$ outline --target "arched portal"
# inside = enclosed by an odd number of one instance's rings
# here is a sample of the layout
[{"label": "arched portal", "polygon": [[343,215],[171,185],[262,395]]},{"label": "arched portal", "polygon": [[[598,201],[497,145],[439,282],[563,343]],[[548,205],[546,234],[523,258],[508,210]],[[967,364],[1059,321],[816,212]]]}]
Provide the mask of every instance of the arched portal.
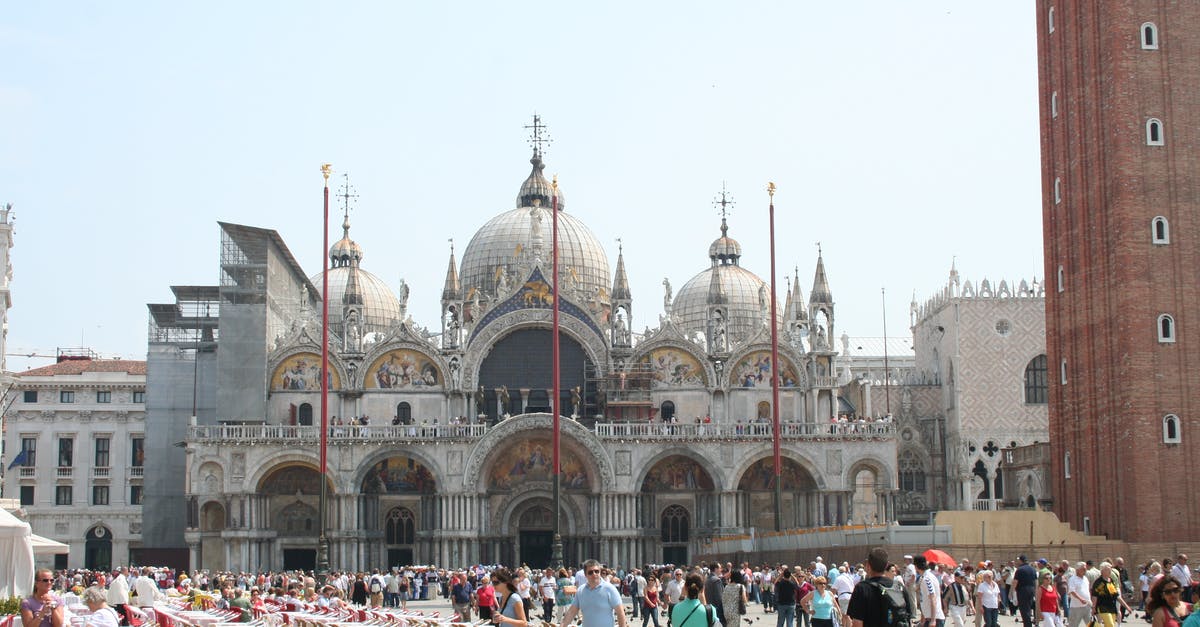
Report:
[{"label": "arched portal", "polygon": [[[549,399],[552,383],[551,352],[552,330],[544,328],[521,328],[505,336],[495,343],[480,367],[478,380],[483,392],[483,406],[476,408],[476,414],[486,414],[492,421],[505,413],[500,407],[508,396],[507,412],[513,415],[538,412],[551,412],[550,401],[540,406],[541,398]],[[590,388],[585,374],[593,365],[582,345],[568,334],[560,331],[560,410],[567,412],[571,406],[571,389],[580,387],[585,406],[581,415],[595,414],[596,390]],[[534,391],[546,393],[545,397],[534,395]],[[518,405],[517,400],[523,401],[523,406]]]},{"label": "arched portal", "polygon": [[112,531],[102,525],[96,525],[90,529],[85,536],[85,568],[94,571],[110,571],[112,567]]},{"label": "arched portal", "polygon": [[386,566],[408,566],[422,561],[416,535],[419,530],[434,528],[434,495],[437,491],[437,483],[432,472],[424,463],[406,454],[394,454],[371,465],[363,476],[360,488],[362,496],[360,514],[361,528],[383,545],[375,559],[386,559]]},{"label": "arched portal", "polygon": [[646,473],[641,485],[642,509],[645,514],[644,524],[649,527],[657,525],[662,528],[661,544],[662,563],[687,564],[689,542],[692,536],[690,530],[693,519],[699,528],[711,529],[719,526],[718,498],[712,476],[700,462],[684,454],[670,454],[655,462]]},{"label": "arched portal", "polygon": [[[282,550],[284,569],[315,569],[316,559],[315,538],[320,534],[318,509],[321,477],[317,470],[311,466],[299,464],[286,464],[269,472],[259,484],[258,491],[267,501],[268,527],[276,532],[278,545]],[[337,524],[336,519],[331,515],[335,510],[331,507],[325,514],[330,528]],[[327,495],[336,494],[332,484],[327,480]],[[329,499],[330,504],[337,501]]]},{"label": "arched portal", "polygon": [[[780,476],[782,524],[784,528],[815,526],[822,519],[816,481],[808,470],[795,460],[783,457]],[[773,530],[775,526],[775,494],[776,479],[773,458],[765,457],[750,465],[739,480],[738,489],[742,497],[743,519],[747,525],[763,530]],[[826,512],[825,520],[833,520],[838,514],[834,512]]]},{"label": "arched portal", "polygon": [[313,422],[313,406],[309,403],[302,403],[298,409],[298,424],[302,426],[312,426]]}]

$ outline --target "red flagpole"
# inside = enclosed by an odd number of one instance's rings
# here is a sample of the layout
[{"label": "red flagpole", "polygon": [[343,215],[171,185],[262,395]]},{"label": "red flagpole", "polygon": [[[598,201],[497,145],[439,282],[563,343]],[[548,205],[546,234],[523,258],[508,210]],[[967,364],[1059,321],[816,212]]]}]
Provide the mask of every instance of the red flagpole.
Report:
[{"label": "red flagpole", "polygon": [[556,477],[561,473],[559,421],[560,417],[560,380],[559,301],[558,282],[559,278],[557,177],[555,174],[552,184],[552,253],[553,257],[552,264],[553,299],[552,364],[553,388],[553,461],[554,473]]},{"label": "red flagpole", "polygon": [[775,482],[775,531],[782,530],[782,491],[781,478],[782,472],[779,403],[780,396],[779,383],[780,377],[778,347],[775,238],[773,197],[775,192],[775,183],[768,183],[768,190],[770,198],[769,212],[770,230],[770,288],[771,292],[769,325],[771,330],[772,413],[773,435],[772,441]]},{"label": "red flagpole", "polygon": [[331,172],[331,164],[323,164],[321,168],[324,179],[323,200],[323,224],[322,277],[321,380],[319,454],[320,476],[319,505],[319,532],[316,565],[316,573],[320,582],[324,584],[328,569],[328,551],[326,533],[326,521],[327,477],[329,368],[328,357],[328,302],[329,288],[328,281],[329,259],[328,255],[329,194],[329,187],[328,183]]}]

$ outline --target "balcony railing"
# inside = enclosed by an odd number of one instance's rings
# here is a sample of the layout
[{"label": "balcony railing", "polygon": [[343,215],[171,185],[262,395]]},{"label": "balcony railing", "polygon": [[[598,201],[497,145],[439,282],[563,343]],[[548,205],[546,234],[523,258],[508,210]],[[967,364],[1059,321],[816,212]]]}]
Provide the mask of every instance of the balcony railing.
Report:
[{"label": "balcony railing", "polygon": [[56,468],[56,479],[73,479],[73,474],[74,468],[67,466],[60,466]]},{"label": "balcony railing", "polygon": [[[598,422],[593,431],[602,439],[698,440],[712,438],[755,441],[770,439],[774,432],[770,423],[731,424],[727,423],[618,423]],[[466,441],[478,439],[485,435],[490,427],[484,424],[463,425],[329,426],[330,443],[408,442],[449,440]],[[319,438],[319,427],[257,424],[253,425],[205,425],[189,427],[189,441],[216,444],[275,444],[284,442],[306,444],[316,444]],[[820,424],[785,422],[780,424],[782,439],[822,441],[827,440],[886,440],[895,438],[895,424],[890,422]],[[133,467],[130,477],[141,477],[141,467]]]},{"label": "balcony railing", "polygon": [[[337,426],[329,427],[328,438],[331,443],[365,441],[392,442],[478,439],[486,433],[486,425],[475,424],[471,425],[431,425]],[[319,439],[319,427],[283,425],[206,425],[189,427],[189,440],[200,441],[252,444],[288,441],[304,443],[316,443]]]},{"label": "balcony railing", "polygon": [[27,467],[23,466],[18,469],[20,470],[19,477],[22,479],[36,479],[36,468],[32,466]]},{"label": "balcony railing", "polygon": [[144,474],[144,466],[134,466],[129,468],[129,474],[130,478],[143,478]]},{"label": "balcony railing", "polygon": [[995,511],[1002,508],[1002,500],[998,499],[976,499],[973,503],[972,509],[976,511]]},{"label": "balcony railing", "polygon": [[109,479],[111,475],[111,467],[92,467],[92,479]]},{"label": "balcony railing", "polygon": [[[666,423],[597,423],[596,434],[602,438],[681,439],[699,439],[712,438],[758,440],[771,438],[774,432],[770,423],[751,423],[747,424],[687,423],[670,424]],[[895,437],[894,423],[842,423],[836,424],[792,423],[781,423],[781,438],[820,440],[830,439],[845,440],[890,439]]]}]

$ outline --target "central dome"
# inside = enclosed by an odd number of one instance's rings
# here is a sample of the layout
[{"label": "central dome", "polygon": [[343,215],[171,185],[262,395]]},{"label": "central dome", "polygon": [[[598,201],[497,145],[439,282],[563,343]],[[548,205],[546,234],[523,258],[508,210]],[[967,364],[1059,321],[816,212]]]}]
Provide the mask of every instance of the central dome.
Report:
[{"label": "central dome", "polygon": [[[476,232],[462,255],[461,282],[464,297],[470,299],[473,289],[480,291],[482,296],[494,297],[497,285],[498,268],[504,268],[510,287],[528,277],[511,275],[517,268],[538,256],[545,274],[549,279],[552,245],[551,203],[553,192],[551,183],[542,176],[544,165],[537,154],[531,160],[533,170],[521,187],[515,208],[492,218]],[[611,279],[607,257],[598,239],[579,219],[562,210],[562,189],[557,191],[559,201],[558,224],[559,228],[560,280],[569,285],[573,282],[581,294],[592,295],[602,289],[606,292],[610,289]]]},{"label": "central dome", "polygon": [[735,343],[745,340],[764,324],[766,318],[763,314],[760,293],[769,298],[769,285],[754,273],[740,266],[741,246],[736,240],[728,236],[728,224],[722,219],[721,236],[709,246],[710,267],[696,275],[682,286],[672,303],[672,316],[676,324],[687,331],[707,332],[710,301],[726,310],[728,339]]}]

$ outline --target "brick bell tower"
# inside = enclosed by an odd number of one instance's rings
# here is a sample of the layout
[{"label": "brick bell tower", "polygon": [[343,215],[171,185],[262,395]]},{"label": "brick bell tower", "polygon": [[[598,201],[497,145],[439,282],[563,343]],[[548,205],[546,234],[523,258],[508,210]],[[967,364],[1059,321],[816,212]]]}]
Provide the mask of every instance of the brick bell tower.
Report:
[{"label": "brick bell tower", "polygon": [[1200,541],[1200,501],[1193,490],[1200,485],[1193,463],[1200,455],[1200,191],[1197,187],[1200,158],[1200,4],[1192,2],[1037,0],[1040,120],[1046,288],[1050,436],[1054,509],[1073,528],[1128,541]]}]

